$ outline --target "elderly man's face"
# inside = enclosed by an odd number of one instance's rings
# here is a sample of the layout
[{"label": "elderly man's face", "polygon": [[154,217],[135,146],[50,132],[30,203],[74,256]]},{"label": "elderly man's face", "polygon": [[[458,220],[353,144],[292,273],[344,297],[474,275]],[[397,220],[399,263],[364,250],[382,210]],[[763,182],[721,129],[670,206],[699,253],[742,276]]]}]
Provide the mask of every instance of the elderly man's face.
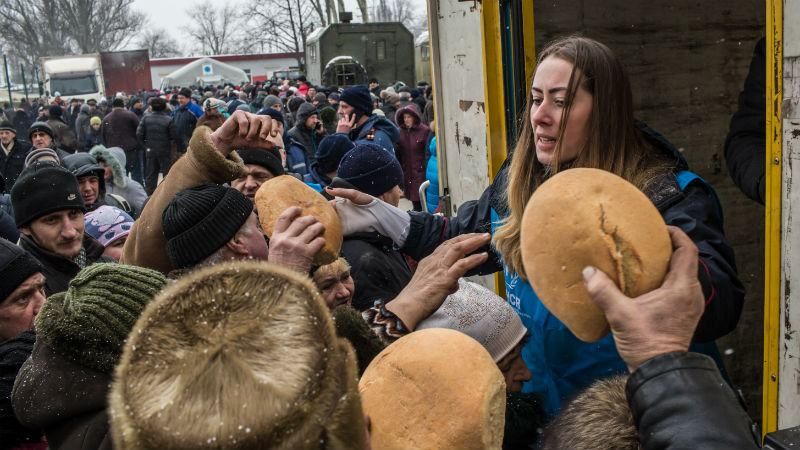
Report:
[{"label": "elderly man's face", "polygon": [[2,130],[1,132],[0,130],[0,142],[5,146],[9,145],[12,142],[16,135],[14,132],[6,130]]},{"label": "elderly man's face", "polygon": [[29,277],[21,284],[6,298],[0,302],[0,342],[11,339],[23,332],[34,329],[34,320],[45,300],[44,289],[45,277],[40,273],[35,273]]}]

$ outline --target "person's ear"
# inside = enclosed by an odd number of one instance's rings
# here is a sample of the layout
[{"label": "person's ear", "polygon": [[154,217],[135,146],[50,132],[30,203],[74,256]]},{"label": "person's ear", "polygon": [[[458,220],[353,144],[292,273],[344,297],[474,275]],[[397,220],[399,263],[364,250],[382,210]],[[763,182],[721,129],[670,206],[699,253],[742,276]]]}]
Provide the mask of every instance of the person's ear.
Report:
[{"label": "person's ear", "polygon": [[18,229],[23,233],[21,234],[23,234],[29,237],[32,235],[32,232],[29,226],[25,226]]},{"label": "person's ear", "polygon": [[241,255],[246,256],[250,254],[249,249],[244,240],[244,236],[241,232],[237,232],[226,244],[226,247],[232,252],[237,255]]}]

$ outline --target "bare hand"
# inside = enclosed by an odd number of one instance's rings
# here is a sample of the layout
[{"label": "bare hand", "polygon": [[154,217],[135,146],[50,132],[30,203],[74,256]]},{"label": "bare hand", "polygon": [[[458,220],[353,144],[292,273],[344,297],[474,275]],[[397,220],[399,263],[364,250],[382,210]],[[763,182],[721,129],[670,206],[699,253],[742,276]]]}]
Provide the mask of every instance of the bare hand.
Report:
[{"label": "bare hand", "polygon": [[283,124],[277,125],[270,116],[262,115],[257,115],[243,111],[235,111],[221,126],[211,134],[211,139],[219,152],[226,156],[234,149],[247,147],[252,148],[262,148],[269,149],[282,146],[282,137],[280,131]]},{"label": "bare hand", "polygon": [[341,118],[338,123],[336,133],[342,133],[349,134],[354,127],[356,122],[356,118],[355,114],[351,114],[349,118],[346,116]]},{"label": "bare hand", "polygon": [[418,323],[428,317],[439,308],[447,296],[457,291],[458,287],[458,279],[462,277],[470,270],[486,261],[488,257],[488,253],[470,254],[489,243],[491,235],[474,233],[459,236],[444,242],[430,255],[420,261],[418,267],[409,283],[394,300],[386,304],[386,308],[400,318],[409,330],[413,331]]},{"label": "bare hand", "polygon": [[688,350],[694,331],[704,310],[704,298],[698,276],[698,249],[687,235],[678,228],[670,226],[669,230],[674,250],[667,275],[661,287],[634,299],[626,297],[606,274],[592,267],[584,268],[584,279],[589,293],[593,300],[604,313],[610,325],[618,352],[632,372],[649,359],[667,353]]},{"label": "bare hand", "polygon": [[289,207],[278,218],[269,241],[269,247],[268,262],[284,266],[304,274],[309,274],[315,255],[325,246],[325,240],[322,236],[325,230],[324,225],[311,216],[301,216],[302,210],[298,207]]}]

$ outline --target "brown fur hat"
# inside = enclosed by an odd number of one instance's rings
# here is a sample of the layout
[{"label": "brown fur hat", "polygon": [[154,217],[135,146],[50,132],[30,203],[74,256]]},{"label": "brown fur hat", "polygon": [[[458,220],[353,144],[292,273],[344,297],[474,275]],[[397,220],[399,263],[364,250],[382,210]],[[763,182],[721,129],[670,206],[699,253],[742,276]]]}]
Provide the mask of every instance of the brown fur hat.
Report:
[{"label": "brown fur hat", "polygon": [[184,277],[163,291],[146,309],[135,326],[126,344],[110,395],[111,425],[115,448],[123,450],[134,449],[362,449],[366,447],[363,415],[357,388],[356,362],[351,345],[336,336],[328,310],[310,280],[289,270],[262,262],[235,262],[200,269]]},{"label": "brown fur hat", "polygon": [[625,389],[628,376],[616,376],[597,381],[571,401],[550,426],[545,431],[542,450],[570,449],[581,450],[611,449],[620,450],[639,450],[638,434],[627,399]]}]

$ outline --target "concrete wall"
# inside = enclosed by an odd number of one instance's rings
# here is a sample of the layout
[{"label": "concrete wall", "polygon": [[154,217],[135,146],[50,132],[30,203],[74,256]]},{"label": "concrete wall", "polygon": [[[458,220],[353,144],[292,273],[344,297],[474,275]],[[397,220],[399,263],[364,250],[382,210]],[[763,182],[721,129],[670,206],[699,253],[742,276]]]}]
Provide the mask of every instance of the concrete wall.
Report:
[{"label": "concrete wall", "polygon": [[579,33],[599,40],[610,46],[624,61],[631,75],[638,116],[661,132],[683,151],[692,169],[714,186],[723,204],[727,236],[734,246],[740,276],[747,290],[745,308],[736,331],[718,342],[734,384],[743,391],[751,415],[760,421],[763,326],[763,208],[747,199],[731,182],[724,163],[723,147],[730,117],[736,108],[737,97],[743,83],[755,43],[763,34],[765,8],[763,0],[710,0],[702,1],[676,0],[668,2],[631,2],[623,0],[550,0],[535,2],[536,40],[539,47],[552,38],[566,34]]}]

